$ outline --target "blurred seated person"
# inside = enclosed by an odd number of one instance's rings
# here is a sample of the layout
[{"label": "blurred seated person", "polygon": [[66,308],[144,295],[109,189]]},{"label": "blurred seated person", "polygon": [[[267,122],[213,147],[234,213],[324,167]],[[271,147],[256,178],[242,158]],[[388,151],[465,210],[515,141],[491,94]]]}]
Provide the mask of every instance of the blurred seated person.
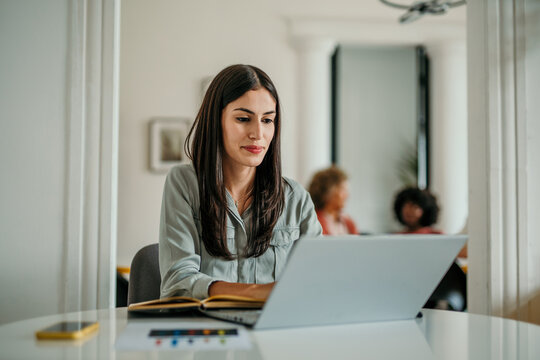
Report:
[{"label": "blurred seated person", "polygon": [[355,224],[351,218],[343,213],[346,201],[349,195],[348,188],[348,178],[344,171],[334,165],[332,167],[319,171],[314,175],[308,189],[314,203],[317,216],[323,230],[323,235],[334,235],[355,234],[359,233]]},{"label": "blurred seated person", "polygon": [[[439,211],[439,207],[436,198],[427,190],[422,190],[416,187],[407,187],[399,192],[396,197],[394,203],[394,209],[395,215],[399,222],[406,227],[401,233],[410,234],[442,234],[442,232],[432,227],[437,222]],[[461,250],[457,257],[463,258],[467,258],[467,244]],[[462,232],[467,230],[465,228]]]},{"label": "blurred seated person", "polygon": [[427,190],[422,190],[416,187],[407,187],[399,192],[396,196],[394,203],[394,212],[398,221],[405,226],[404,230],[400,233],[409,234],[442,234],[442,232],[431,226],[437,222],[439,211],[439,207],[435,197]]}]

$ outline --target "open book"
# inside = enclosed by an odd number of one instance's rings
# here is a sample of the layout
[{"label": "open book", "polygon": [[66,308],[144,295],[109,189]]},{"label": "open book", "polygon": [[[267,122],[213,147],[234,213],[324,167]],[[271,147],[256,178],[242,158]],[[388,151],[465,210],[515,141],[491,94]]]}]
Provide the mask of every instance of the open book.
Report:
[{"label": "open book", "polygon": [[127,311],[134,313],[138,312],[145,313],[157,313],[196,310],[203,312],[207,310],[234,309],[261,309],[266,300],[233,295],[217,295],[201,300],[189,297],[178,296],[130,304]]}]

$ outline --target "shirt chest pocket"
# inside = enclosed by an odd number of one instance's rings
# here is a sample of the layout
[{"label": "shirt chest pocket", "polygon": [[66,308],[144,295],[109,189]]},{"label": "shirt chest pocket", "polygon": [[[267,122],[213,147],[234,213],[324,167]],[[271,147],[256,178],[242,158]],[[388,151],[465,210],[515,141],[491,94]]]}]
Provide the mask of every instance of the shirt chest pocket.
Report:
[{"label": "shirt chest pocket", "polygon": [[231,226],[227,226],[226,228],[227,234],[227,246],[229,251],[232,255],[236,255],[237,253],[237,247],[235,235],[235,228]]},{"label": "shirt chest pocket", "polygon": [[257,260],[257,283],[268,283],[278,280],[281,275],[286,263],[288,255],[294,243],[300,237],[300,229],[297,227],[284,228],[274,229],[269,249],[261,256]]}]

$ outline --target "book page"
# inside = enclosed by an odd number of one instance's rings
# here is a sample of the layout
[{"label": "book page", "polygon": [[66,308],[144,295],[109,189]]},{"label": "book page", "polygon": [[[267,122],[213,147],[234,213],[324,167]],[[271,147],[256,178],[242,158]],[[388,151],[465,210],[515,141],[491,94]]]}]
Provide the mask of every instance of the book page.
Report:
[{"label": "book page", "polygon": [[202,302],[198,299],[187,297],[178,296],[174,297],[152,300],[138,303],[130,304],[128,307],[128,311],[140,310],[161,309],[186,308],[198,308]]},{"label": "book page", "polygon": [[202,301],[201,302],[201,307],[207,309],[213,309],[236,308],[240,308],[259,309],[263,307],[265,300],[233,295],[218,295],[216,296],[210,297]]},{"label": "book page", "polygon": [[217,301],[228,301],[247,302],[256,302],[260,303],[260,302],[264,303],[266,299],[260,299],[242,296],[234,295],[214,295],[216,296],[209,297],[201,301],[201,303],[205,303]]}]

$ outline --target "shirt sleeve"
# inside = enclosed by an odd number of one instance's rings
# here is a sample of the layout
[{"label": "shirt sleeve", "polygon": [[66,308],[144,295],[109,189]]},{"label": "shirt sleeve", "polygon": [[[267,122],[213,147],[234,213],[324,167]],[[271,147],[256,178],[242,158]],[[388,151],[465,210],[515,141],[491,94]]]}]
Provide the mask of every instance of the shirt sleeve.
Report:
[{"label": "shirt sleeve", "polygon": [[187,296],[202,299],[208,297],[208,288],[215,279],[205,274],[200,272],[201,258],[201,243],[193,213],[193,204],[199,200],[193,198],[198,195],[198,191],[194,191],[194,187],[198,189],[196,182],[189,178],[191,174],[179,167],[171,170],[167,176],[164,187],[160,220],[159,241],[159,261],[161,277],[161,298],[173,296]]},{"label": "shirt sleeve", "polygon": [[313,202],[308,192],[303,188],[302,201],[302,213],[300,221],[300,236],[322,236],[322,229],[321,225],[318,220],[317,214],[315,210]]}]

